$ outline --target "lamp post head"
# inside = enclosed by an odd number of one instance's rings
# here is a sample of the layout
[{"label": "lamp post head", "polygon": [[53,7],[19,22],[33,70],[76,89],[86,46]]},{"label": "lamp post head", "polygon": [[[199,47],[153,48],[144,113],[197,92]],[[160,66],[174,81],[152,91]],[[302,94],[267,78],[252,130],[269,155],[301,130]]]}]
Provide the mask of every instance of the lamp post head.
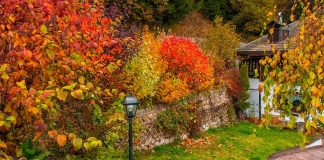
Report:
[{"label": "lamp post head", "polygon": [[127,115],[130,118],[135,117],[136,113],[137,105],[138,107],[139,102],[135,96],[129,95],[125,97],[122,103],[125,107]]}]

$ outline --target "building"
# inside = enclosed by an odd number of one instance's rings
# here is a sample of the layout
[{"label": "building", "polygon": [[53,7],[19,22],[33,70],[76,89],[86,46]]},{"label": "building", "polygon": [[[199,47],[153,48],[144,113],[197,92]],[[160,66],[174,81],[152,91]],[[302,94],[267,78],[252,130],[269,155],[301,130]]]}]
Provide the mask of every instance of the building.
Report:
[{"label": "building", "polygon": [[[257,117],[261,119],[261,116],[264,112],[265,102],[262,101],[263,93],[259,93],[258,88],[259,84],[263,81],[264,77],[262,77],[263,69],[260,65],[259,61],[267,56],[271,57],[273,54],[272,47],[274,47],[277,51],[284,52],[295,46],[289,44],[288,46],[288,41],[290,37],[295,36],[299,29],[298,24],[299,26],[298,20],[285,26],[280,23],[272,21],[268,26],[268,28],[272,28],[273,34],[268,34],[260,38],[248,43],[243,45],[237,49],[237,53],[241,58],[240,67],[243,63],[248,65],[248,69],[250,84],[250,97],[249,101],[251,104],[251,109],[247,111],[253,114]],[[260,73],[257,78],[255,74],[255,69]]]}]

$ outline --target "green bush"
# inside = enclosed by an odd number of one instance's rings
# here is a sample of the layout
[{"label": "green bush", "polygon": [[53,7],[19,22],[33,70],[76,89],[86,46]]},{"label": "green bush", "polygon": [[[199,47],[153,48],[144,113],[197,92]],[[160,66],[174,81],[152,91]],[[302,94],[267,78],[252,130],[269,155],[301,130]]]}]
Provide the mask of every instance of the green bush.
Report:
[{"label": "green bush", "polygon": [[[120,103],[122,99],[119,99],[121,100],[115,102],[112,106],[111,110],[104,115],[108,117],[105,124],[107,128],[105,128],[106,130],[104,131],[105,135],[105,142],[104,140],[105,146],[116,148],[124,148],[127,146],[128,142],[128,138],[125,138],[126,135],[128,135],[128,129],[129,127],[128,122],[125,116],[125,113],[123,109],[124,106]],[[143,129],[143,126],[141,122],[137,117],[133,121],[133,127],[134,141],[138,141],[140,137],[140,135]]]},{"label": "green bush", "polygon": [[91,160],[124,160],[128,158],[128,154],[126,149],[128,148],[126,147],[123,149],[118,149],[108,146],[110,147],[103,147],[94,152],[90,152],[85,155],[86,156],[76,155],[66,155],[64,159],[69,160],[78,160],[82,159]]},{"label": "green bush", "polygon": [[21,152],[17,152],[20,154],[20,153],[25,157],[28,159],[33,159],[44,160],[49,154],[50,153],[45,151],[45,152],[40,150],[40,148],[36,147],[31,140],[32,139],[28,139],[22,143],[21,146]]},{"label": "green bush", "polygon": [[193,124],[197,117],[196,112],[197,108],[196,105],[192,104],[188,103],[190,104],[185,104],[181,106],[177,106],[166,110],[160,113],[157,118],[156,120],[156,124],[158,128],[167,133],[169,133],[173,135],[180,135],[181,133],[190,131],[191,129],[192,124]]},{"label": "green bush", "polygon": [[227,113],[228,119],[231,123],[232,122],[236,120],[236,116],[235,111],[233,106],[229,106],[227,110]]}]

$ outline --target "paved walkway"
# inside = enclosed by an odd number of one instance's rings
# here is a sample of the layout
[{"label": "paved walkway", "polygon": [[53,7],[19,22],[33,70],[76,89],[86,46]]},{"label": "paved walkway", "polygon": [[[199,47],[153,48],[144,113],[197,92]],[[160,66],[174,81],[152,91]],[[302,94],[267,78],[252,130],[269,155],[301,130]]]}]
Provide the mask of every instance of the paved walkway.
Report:
[{"label": "paved walkway", "polygon": [[324,147],[318,147],[314,148],[306,149],[306,150],[291,154],[276,158],[275,160],[324,160]]}]

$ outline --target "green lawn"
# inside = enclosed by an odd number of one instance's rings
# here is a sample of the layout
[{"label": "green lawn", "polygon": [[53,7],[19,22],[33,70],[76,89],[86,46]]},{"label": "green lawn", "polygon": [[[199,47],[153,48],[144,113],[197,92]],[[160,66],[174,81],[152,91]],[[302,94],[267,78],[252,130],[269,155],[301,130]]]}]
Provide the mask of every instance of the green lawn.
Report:
[{"label": "green lawn", "polygon": [[278,151],[296,146],[302,143],[302,137],[296,132],[287,130],[259,128],[258,126],[244,122],[239,123],[220,128],[212,129],[209,130],[201,136],[192,140],[188,139],[184,141],[157,147],[151,152],[137,154],[135,159],[144,160],[159,160],[163,159],[178,160],[202,160],[215,159],[220,160],[237,159],[241,160],[248,159],[256,160],[265,159],[272,154]]}]

